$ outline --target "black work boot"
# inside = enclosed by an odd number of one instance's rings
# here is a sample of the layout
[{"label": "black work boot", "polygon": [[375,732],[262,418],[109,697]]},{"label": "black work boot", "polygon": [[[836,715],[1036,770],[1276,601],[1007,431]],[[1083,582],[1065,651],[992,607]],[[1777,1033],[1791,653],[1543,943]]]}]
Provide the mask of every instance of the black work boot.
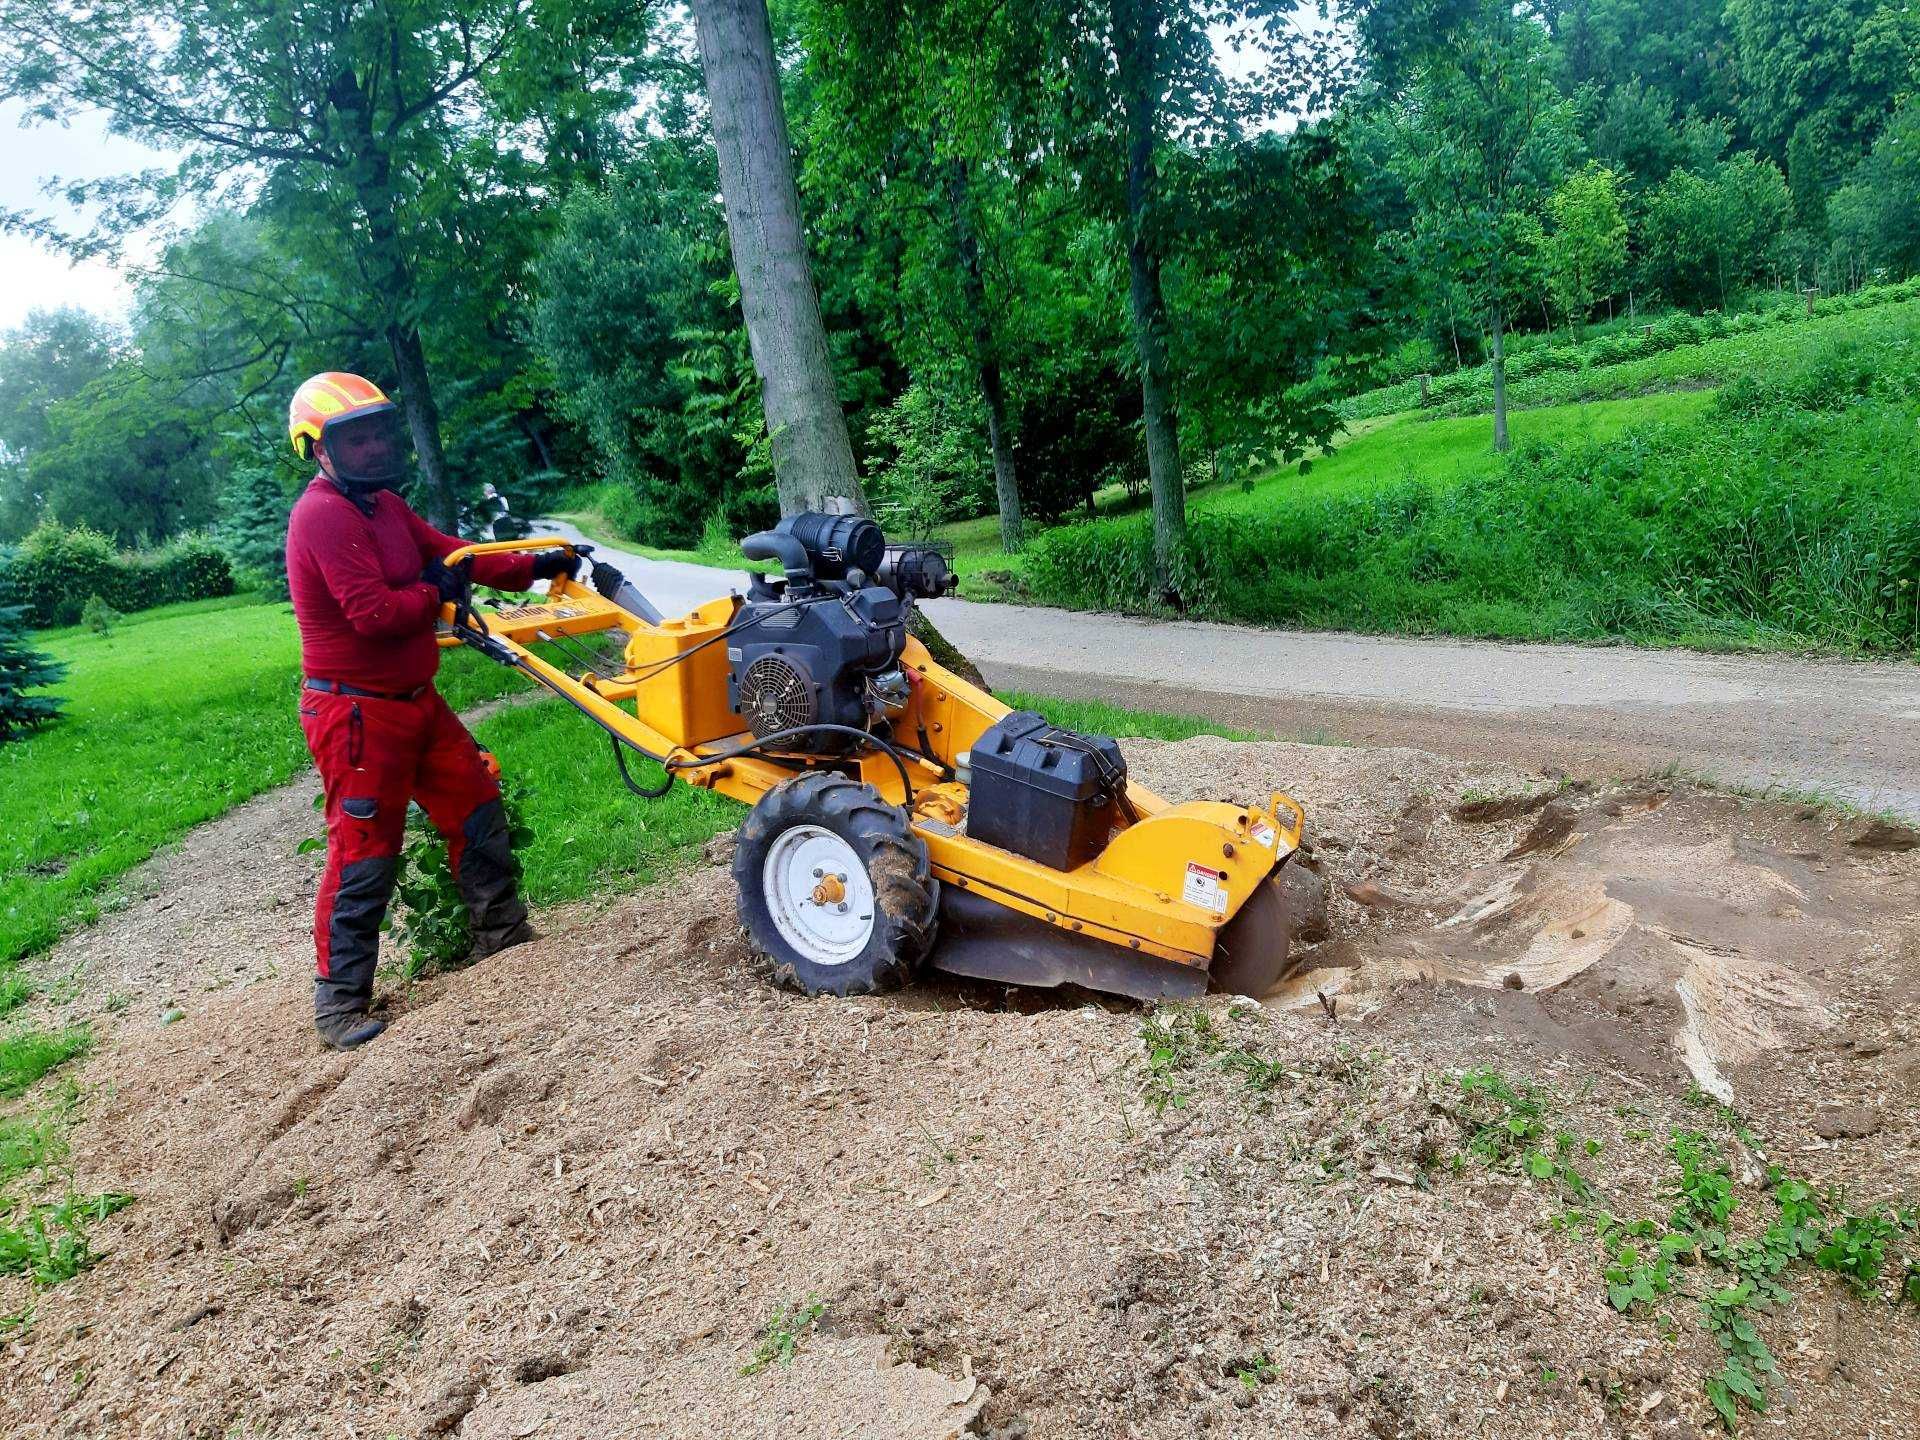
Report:
[{"label": "black work boot", "polygon": [[470,960],[479,961],[499,952],[538,938],[538,934],[526,920],[520,922],[504,930],[474,928]]},{"label": "black work boot", "polygon": [[363,1011],[346,1011],[316,1016],[315,1024],[317,1033],[326,1045],[335,1050],[346,1050],[363,1045],[380,1035],[386,1027],[386,1022],[371,1017]]}]

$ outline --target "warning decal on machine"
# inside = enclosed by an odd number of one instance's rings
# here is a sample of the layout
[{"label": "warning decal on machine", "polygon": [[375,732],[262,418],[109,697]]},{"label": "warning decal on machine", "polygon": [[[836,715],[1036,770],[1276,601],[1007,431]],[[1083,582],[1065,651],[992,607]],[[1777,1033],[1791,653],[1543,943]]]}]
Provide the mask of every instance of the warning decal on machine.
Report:
[{"label": "warning decal on machine", "polygon": [[1263,818],[1255,817],[1251,828],[1252,834],[1257,843],[1270,850],[1276,848],[1277,832],[1274,826]]},{"label": "warning decal on machine", "polygon": [[1182,897],[1185,902],[1223,915],[1227,907],[1227,894],[1223,883],[1224,873],[1195,860],[1187,863]]}]

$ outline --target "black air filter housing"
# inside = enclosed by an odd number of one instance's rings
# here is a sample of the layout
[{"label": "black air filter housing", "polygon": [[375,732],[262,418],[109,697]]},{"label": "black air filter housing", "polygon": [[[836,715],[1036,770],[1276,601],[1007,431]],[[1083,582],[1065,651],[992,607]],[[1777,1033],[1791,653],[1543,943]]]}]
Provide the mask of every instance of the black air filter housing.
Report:
[{"label": "black air filter housing", "polygon": [[1051,725],[1036,712],[1013,712],[986,731],[972,747],[967,833],[973,838],[1059,870],[1071,870],[1093,859],[1104,849],[1118,812],[1118,797],[1126,784],[1126,762],[1116,742],[1108,737],[1087,735]]}]

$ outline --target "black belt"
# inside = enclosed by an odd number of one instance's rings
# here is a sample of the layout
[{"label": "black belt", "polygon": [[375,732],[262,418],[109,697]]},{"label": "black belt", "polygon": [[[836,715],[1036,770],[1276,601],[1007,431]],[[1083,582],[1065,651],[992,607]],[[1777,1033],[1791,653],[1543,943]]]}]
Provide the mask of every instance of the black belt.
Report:
[{"label": "black belt", "polygon": [[304,682],[304,688],[325,693],[330,693],[353,697],[372,698],[395,701],[410,701],[416,699],[429,690],[431,685],[422,685],[404,692],[384,692],[362,688],[338,682],[308,677]]}]

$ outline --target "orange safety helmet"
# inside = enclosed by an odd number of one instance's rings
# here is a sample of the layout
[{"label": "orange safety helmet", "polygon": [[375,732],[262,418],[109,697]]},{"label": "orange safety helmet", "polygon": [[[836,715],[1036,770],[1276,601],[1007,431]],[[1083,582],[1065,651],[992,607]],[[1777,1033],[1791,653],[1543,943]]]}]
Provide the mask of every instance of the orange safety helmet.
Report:
[{"label": "orange safety helmet", "polygon": [[[397,408],[377,385],[356,374],[326,371],[303,382],[294,393],[289,408],[289,435],[294,452],[303,460],[313,460],[317,443],[326,437],[328,457],[321,460],[321,468],[337,483],[350,488],[377,489],[395,483],[405,475],[405,441]],[[361,453],[355,461],[342,454],[351,435]]]}]

